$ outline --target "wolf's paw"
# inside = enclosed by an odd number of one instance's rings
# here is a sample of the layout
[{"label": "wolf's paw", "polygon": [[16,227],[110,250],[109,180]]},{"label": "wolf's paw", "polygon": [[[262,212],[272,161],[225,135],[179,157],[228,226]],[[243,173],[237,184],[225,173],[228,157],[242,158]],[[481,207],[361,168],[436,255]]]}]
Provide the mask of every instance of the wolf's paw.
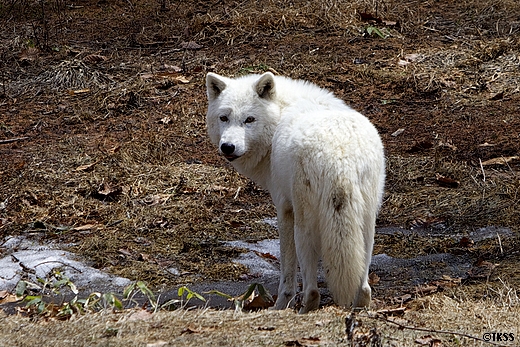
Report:
[{"label": "wolf's paw", "polygon": [[354,306],[357,307],[367,307],[367,309],[370,305],[371,299],[371,289],[368,283],[365,283],[359,291],[358,296],[356,302]]},{"label": "wolf's paw", "polygon": [[283,292],[283,293],[279,295],[274,306],[274,309],[279,310],[283,310],[289,308],[294,302],[295,297],[295,293],[293,292]]},{"label": "wolf's paw", "polygon": [[300,314],[304,314],[317,309],[319,308],[320,298],[320,294],[318,290],[316,288],[305,293],[304,303],[302,307],[300,308],[299,313]]}]

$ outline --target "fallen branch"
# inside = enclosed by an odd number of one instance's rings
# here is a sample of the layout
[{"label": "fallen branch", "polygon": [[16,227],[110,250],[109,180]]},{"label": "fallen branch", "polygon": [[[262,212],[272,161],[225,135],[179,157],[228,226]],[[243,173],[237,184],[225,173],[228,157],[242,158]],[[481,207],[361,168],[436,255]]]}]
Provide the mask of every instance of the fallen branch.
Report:
[{"label": "fallen branch", "polygon": [[17,138],[14,138],[2,140],[0,140],[0,144],[6,144],[18,141],[20,141],[28,139],[30,137],[21,137]]},{"label": "fallen branch", "polygon": [[50,263],[56,263],[61,264],[64,266],[69,267],[75,270],[80,273],[83,273],[83,271],[71,265],[61,261],[57,260],[48,260],[50,261],[45,261],[37,264],[33,267],[35,268],[38,266]]},{"label": "fallen branch", "polygon": [[463,333],[451,331],[422,328],[404,325],[398,322],[389,319],[380,314],[376,313],[376,315],[369,315],[366,317],[379,320],[397,325],[399,328],[404,329],[426,332],[431,333],[445,334],[449,334],[467,338],[479,341],[484,342],[491,345],[500,346],[504,346],[504,345],[485,340],[485,339],[471,335]]}]

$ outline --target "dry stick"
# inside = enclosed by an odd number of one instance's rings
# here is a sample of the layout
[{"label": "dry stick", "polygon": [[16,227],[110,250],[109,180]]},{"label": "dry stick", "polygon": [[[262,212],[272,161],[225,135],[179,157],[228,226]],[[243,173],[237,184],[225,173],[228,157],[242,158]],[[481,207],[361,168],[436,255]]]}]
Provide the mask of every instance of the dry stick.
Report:
[{"label": "dry stick", "polygon": [[30,137],[21,137],[19,138],[14,138],[2,140],[0,140],[0,144],[6,144],[14,142],[28,139]]},{"label": "dry stick", "polygon": [[[513,178],[514,176],[516,179],[516,174],[514,170],[513,170],[509,164],[508,160],[507,162],[506,159],[502,157],[505,163],[513,175]],[[518,156],[517,158],[519,158]]]},{"label": "dry stick", "polygon": [[480,166],[483,176],[483,181],[485,184],[486,180],[486,177],[482,162],[480,158],[479,159]]},{"label": "dry stick", "polygon": [[503,249],[501,239],[499,234],[497,231],[496,235],[497,234],[498,241],[501,253],[502,255],[503,253]]},{"label": "dry stick", "polygon": [[241,189],[241,187],[238,187],[238,188],[235,195],[234,196],[235,201],[237,199]]},{"label": "dry stick", "polygon": [[48,260],[50,261],[45,261],[37,264],[34,266],[35,268],[38,266],[43,265],[49,263],[58,263],[63,265],[67,267],[69,267],[75,270],[80,273],[83,273],[83,271],[71,265],[61,261],[57,260]]},{"label": "dry stick", "polygon": [[391,323],[392,323],[398,326],[402,329],[407,329],[416,331],[420,331],[432,333],[445,334],[449,334],[464,337],[483,342],[493,345],[498,346],[506,346],[504,345],[495,343],[490,341],[486,341],[485,339],[474,336],[468,334],[450,331],[442,330],[438,330],[423,328],[416,327],[404,325],[394,321],[390,320],[383,316],[376,314],[376,316],[369,315],[368,318],[376,319]]}]

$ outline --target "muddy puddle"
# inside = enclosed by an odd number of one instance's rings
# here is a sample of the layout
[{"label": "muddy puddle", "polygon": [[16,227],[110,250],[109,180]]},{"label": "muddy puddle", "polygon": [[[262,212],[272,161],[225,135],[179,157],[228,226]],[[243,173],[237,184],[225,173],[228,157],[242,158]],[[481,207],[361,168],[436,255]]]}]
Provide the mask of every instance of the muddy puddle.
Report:
[{"label": "muddy puddle", "polygon": [[[132,282],[128,279],[114,276],[92,267],[79,259],[72,253],[60,249],[59,245],[41,245],[36,241],[21,237],[7,237],[1,246],[2,250],[0,261],[0,291],[4,290],[12,292],[21,279],[38,283],[37,278],[46,278],[54,269],[58,269],[76,285],[82,297],[94,292],[107,292],[122,293],[125,286]],[[451,281],[459,282],[473,278],[484,278],[490,275],[492,269],[480,268],[476,264],[475,254],[465,251],[452,251],[418,255],[413,257],[399,257],[382,252],[373,256],[370,270],[374,298],[382,299],[395,298],[411,293],[419,288],[431,288],[432,283],[437,286],[440,281],[445,283]],[[260,283],[274,295],[277,291],[279,272],[279,242],[276,238],[255,243],[240,241],[226,242],[224,246],[248,250],[233,260],[248,267],[250,273],[244,274],[240,281],[208,281],[186,285],[192,290],[205,296],[208,300],[204,305],[215,307],[228,307],[232,304],[219,295],[203,294],[215,290],[234,296],[244,293],[252,283]],[[423,238],[433,242],[437,239],[444,240],[448,237],[453,243],[475,248],[481,243],[496,243],[500,246],[516,236],[509,228],[488,227],[480,229],[466,235],[443,231],[409,230],[398,228],[380,228],[376,230],[376,238],[387,237],[402,239]],[[331,301],[321,269],[318,276],[322,295],[322,305]],[[177,297],[177,288],[164,288],[160,293],[161,302]]]},{"label": "muddy puddle", "polygon": [[[432,286],[457,285],[468,279],[482,279],[492,274],[490,270],[487,274],[485,267],[481,268],[475,264],[475,257],[469,253],[458,251],[459,254],[445,253],[432,253],[409,258],[394,257],[384,253],[374,255],[370,268],[373,292],[373,297],[384,300],[399,298],[422,289],[432,291]],[[244,293],[250,284],[255,282],[263,284],[272,294],[277,292],[279,273],[279,240],[266,240],[256,243],[249,243],[241,241],[227,242],[229,246],[248,249],[250,251],[242,254],[235,261],[245,265],[250,269],[250,276],[241,282],[234,282],[228,281],[196,284],[192,286],[193,290],[200,292],[207,292],[215,289],[235,296]],[[479,229],[467,235],[450,233],[449,238],[456,244],[470,242],[472,247],[477,247],[480,242],[497,241],[504,242],[516,236],[509,228],[488,227]],[[428,237],[432,242],[436,238],[444,241],[448,236],[446,232],[421,230],[409,230],[398,228],[380,228],[375,231],[378,236],[409,237]],[[323,305],[332,301],[326,287],[324,275],[320,267],[318,276]],[[214,306],[221,306],[226,307],[231,305],[218,296],[211,296],[209,305]],[[481,273],[476,274],[479,269]]]}]

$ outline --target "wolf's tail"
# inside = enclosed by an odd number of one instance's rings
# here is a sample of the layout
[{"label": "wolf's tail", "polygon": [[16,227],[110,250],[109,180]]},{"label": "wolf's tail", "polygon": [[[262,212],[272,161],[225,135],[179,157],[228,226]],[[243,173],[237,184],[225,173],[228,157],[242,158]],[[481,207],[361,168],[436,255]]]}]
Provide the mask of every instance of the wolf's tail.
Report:
[{"label": "wolf's tail", "polygon": [[328,287],[336,304],[346,307],[354,306],[368,306],[370,302],[370,288],[367,284],[368,270],[372,251],[376,216],[379,204],[376,187],[371,187],[366,184],[356,184],[351,182],[340,187],[333,188],[326,194],[322,195],[322,204],[327,205],[328,218],[321,220],[321,235],[322,257]]}]

